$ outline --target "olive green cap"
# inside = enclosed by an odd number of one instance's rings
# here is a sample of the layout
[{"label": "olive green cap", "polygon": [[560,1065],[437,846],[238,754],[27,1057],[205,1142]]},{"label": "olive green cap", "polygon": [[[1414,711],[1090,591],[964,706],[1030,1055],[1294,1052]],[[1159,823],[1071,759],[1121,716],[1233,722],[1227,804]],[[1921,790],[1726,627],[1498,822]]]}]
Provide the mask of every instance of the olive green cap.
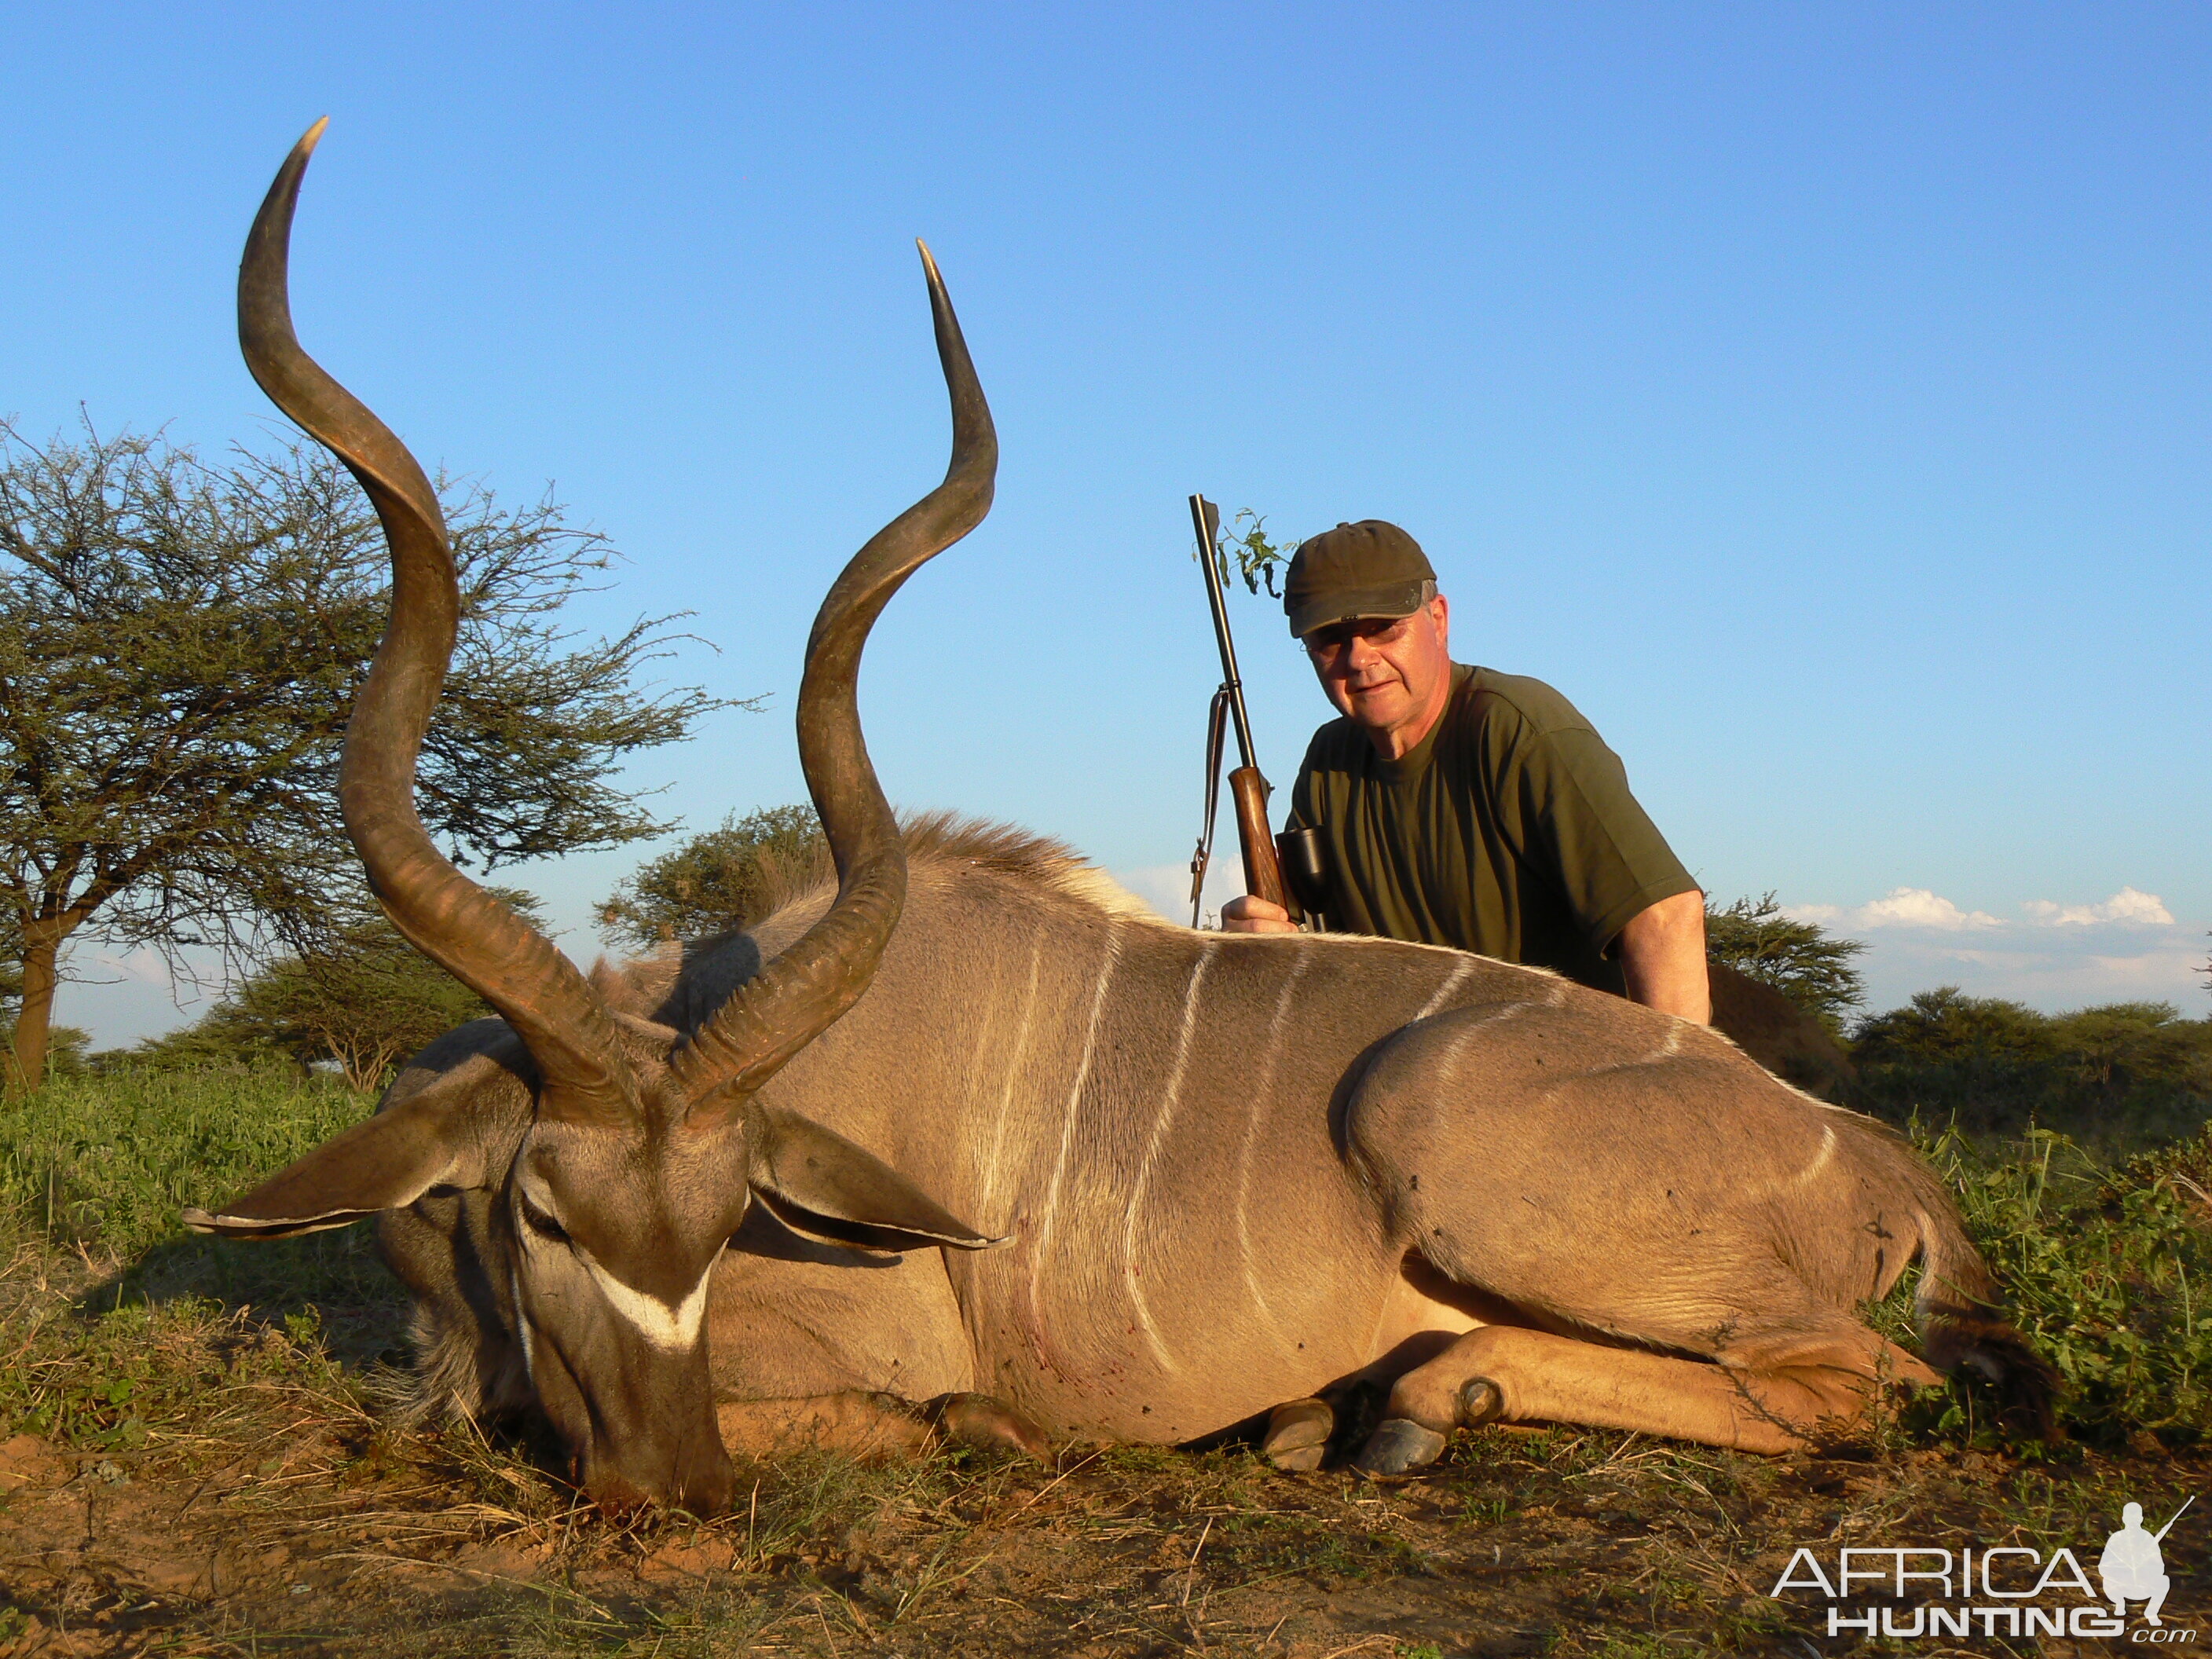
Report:
[{"label": "olive green cap", "polygon": [[1398,618],[1413,614],[1434,594],[1435,573],[1419,544],[1403,529],[1384,521],[1370,520],[1339,525],[1300,544],[1291,562],[1284,586],[1284,605],[1292,635],[1301,638],[1315,629],[1341,622],[1373,617]]}]

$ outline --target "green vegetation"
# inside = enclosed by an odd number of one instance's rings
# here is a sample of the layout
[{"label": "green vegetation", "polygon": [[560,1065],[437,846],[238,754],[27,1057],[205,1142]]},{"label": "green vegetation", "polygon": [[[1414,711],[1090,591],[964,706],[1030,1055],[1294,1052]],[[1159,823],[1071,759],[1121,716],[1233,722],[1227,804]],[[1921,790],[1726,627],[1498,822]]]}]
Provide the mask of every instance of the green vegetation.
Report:
[{"label": "green vegetation", "polygon": [[1234,556],[1238,574],[1249,592],[1256,596],[1263,586],[1270,598],[1281,598],[1276,584],[1278,573],[1286,573],[1289,562],[1297,549],[1299,538],[1277,540],[1267,535],[1265,517],[1247,507],[1236,514],[1231,532],[1218,544],[1217,558],[1224,585],[1230,575],[1229,558]]},{"label": "green vegetation", "polygon": [[284,1307],[386,1300],[394,1291],[363,1227],[248,1247],[185,1235],[177,1218],[185,1206],[214,1204],[246,1190],[370,1112],[372,1098],[286,1066],[102,1074],[59,1081],[0,1111],[0,1248],[61,1253],[119,1274],[112,1289],[117,1306],[141,1296],[208,1295],[232,1304],[271,1300]]},{"label": "green vegetation", "polygon": [[1863,981],[1854,960],[1868,948],[1859,941],[1830,938],[1820,926],[1785,915],[1771,891],[1756,900],[1742,896],[1723,908],[1715,908],[1708,897],[1705,918],[1708,957],[1783,993],[1835,1036],[1841,1036],[1843,1018],[1863,1000]]},{"label": "green vegetation", "polygon": [[[21,951],[7,942],[4,910],[0,910],[0,1052],[13,1053],[15,1043],[15,1025],[21,996],[23,977],[20,960]],[[83,1071],[90,1048],[89,1034],[74,1026],[49,1026],[46,1058],[46,1078],[77,1076]]]},{"label": "green vegetation", "polygon": [[825,852],[818,819],[811,806],[788,804],[726,818],[720,829],[697,835],[641,866],[599,906],[599,927],[611,941],[644,950],[667,940],[696,939],[755,924],[768,915],[787,888],[813,868]]},{"label": "green vegetation", "polygon": [[1950,986],[1917,994],[1907,1006],[1863,1019],[1851,1030],[1851,1055],[1860,1072],[1860,1105],[1897,1122],[1915,1115],[1981,1137],[2020,1135],[2034,1125],[2056,1128],[2117,1153],[2151,1141],[2183,1139],[2212,1115],[2212,1020],[2186,1020],[2171,1003],[2121,1003],[2049,1016],[2008,1000],[1968,996]]},{"label": "green vegetation", "polygon": [[[2212,1313],[2204,1292],[2212,1281],[2212,1130],[2112,1166],[2061,1134],[2039,1128],[1994,1155],[1952,1129],[1918,1140],[1958,1195],[1969,1232],[2006,1285],[2010,1317],[2063,1376],[2060,1423],[2070,1438],[2094,1445],[2148,1450],[2200,1445],[2212,1434]],[[1994,1443],[1989,1396],[1969,1379],[1966,1385],[1916,1401],[1904,1420],[1912,1433],[1964,1443]],[[1916,1269],[1878,1311],[1878,1323],[1897,1340],[1911,1341],[1910,1300]]]},{"label": "green vegetation", "polygon": [[[73,1078],[83,1075],[91,1055],[89,1033],[74,1026],[57,1025],[49,1027],[44,1061],[47,1080]],[[0,1051],[12,1051],[14,1037],[13,1018],[0,1018]]]},{"label": "green vegetation", "polygon": [[[35,447],[0,422],[0,954],[20,975],[7,1093],[20,1093],[42,1077],[59,952],[78,931],[166,951],[205,944],[250,959],[269,946],[305,951],[367,914],[358,872],[337,824],[336,769],[353,690],[385,627],[388,560],[367,500],[335,459],[304,441],[210,464],[156,437],[83,435]],[[612,777],[626,754],[681,739],[716,701],[689,689],[647,696],[635,682],[667,639],[653,621],[583,646],[554,617],[612,557],[602,536],[568,526],[555,502],[505,509],[483,488],[444,486],[462,592],[461,639],[425,744],[417,801],[426,823],[458,854],[483,864],[628,842],[663,830]]]},{"label": "green vegetation", "polygon": [[[306,952],[277,957],[247,975],[194,1024],[118,1053],[111,1051],[96,1057],[100,1070],[263,1066],[287,1059],[303,1073],[319,1062],[335,1063],[349,1087],[366,1091],[381,1088],[394,1065],[453,1027],[490,1013],[489,1006],[411,946],[388,921],[380,915],[346,927]],[[538,908],[536,898],[516,889],[495,888],[497,896],[535,921]]]}]

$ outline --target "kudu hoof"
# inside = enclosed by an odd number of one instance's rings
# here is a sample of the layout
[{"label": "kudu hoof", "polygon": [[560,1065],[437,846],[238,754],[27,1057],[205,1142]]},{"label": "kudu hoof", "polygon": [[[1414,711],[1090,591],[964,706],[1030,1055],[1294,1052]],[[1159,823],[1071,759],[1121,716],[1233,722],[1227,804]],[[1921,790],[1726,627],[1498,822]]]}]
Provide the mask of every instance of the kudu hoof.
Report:
[{"label": "kudu hoof", "polygon": [[1445,1449],[1447,1436],[1406,1418],[1389,1418],[1381,1422],[1351,1465],[1358,1473],[1374,1479],[1406,1475],[1434,1462]]},{"label": "kudu hoof", "polygon": [[1319,1468],[1335,1425],[1334,1412],[1325,1401],[1311,1397],[1282,1404],[1273,1409],[1260,1449],[1275,1468],[1289,1472],[1310,1472]]},{"label": "kudu hoof", "polygon": [[1051,1443],[1042,1430],[1025,1415],[992,1396],[976,1393],[957,1393],[937,1397],[926,1404],[924,1413],[942,1439],[951,1443],[989,1450],[1009,1451],[1049,1462],[1052,1456]]}]

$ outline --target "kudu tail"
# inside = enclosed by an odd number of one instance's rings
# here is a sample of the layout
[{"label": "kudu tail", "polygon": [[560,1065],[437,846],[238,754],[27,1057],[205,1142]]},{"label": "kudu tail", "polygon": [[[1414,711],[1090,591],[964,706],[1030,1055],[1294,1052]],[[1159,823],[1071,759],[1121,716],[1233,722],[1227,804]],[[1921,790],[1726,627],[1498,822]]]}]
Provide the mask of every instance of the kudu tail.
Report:
[{"label": "kudu tail", "polygon": [[1927,1362],[1948,1376],[1967,1370],[1988,1382],[1998,1391],[1998,1426],[2010,1438],[2055,1439],[2057,1432],[2053,1406],[2059,1382],[2057,1372],[2003,1315],[2001,1294],[1987,1262],[1967,1236],[1954,1200],[1933,1170],[1899,1142],[1895,1147],[1907,1164],[1919,1221],[1921,1273],[1916,1297],[1917,1318]]}]

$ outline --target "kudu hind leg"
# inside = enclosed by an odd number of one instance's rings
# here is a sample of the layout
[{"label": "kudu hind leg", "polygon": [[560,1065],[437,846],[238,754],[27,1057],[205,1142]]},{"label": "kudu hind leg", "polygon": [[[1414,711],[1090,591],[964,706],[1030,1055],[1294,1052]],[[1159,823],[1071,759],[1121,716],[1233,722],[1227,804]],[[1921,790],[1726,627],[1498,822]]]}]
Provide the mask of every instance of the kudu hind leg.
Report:
[{"label": "kudu hind leg", "polygon": [[1770,1352],[1724,1352],[1717,1364],[1604,1346],[1538,1331],[1493,1325],[1469,1333],[1437,1358],[1404,1375],[1394,1387],[1385,1419],[1354,1461],[1354,1467],[1370,1474],[1401,1474],[1435,1460],[1454,1428],[1498,1421],[1541,1421],[1622,1429],[1760,1453],[1786,1452],[1860,1420],[1874,1392],[1885,1382],[1925,1383],[1941,1380],[1919,1361],[1860,1326],[1834,1337]]}]

